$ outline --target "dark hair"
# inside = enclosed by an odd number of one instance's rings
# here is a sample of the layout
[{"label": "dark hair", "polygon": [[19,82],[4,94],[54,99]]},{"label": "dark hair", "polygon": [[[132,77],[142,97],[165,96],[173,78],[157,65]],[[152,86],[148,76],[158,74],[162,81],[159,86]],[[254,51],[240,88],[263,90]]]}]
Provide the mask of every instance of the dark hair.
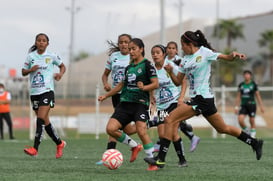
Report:
[{"label": "dark hair", "polygon": [[166,54],[166,47],[162,46],[164,45],[158,44],[156,45],[154,45],[151,50],[156,47],[160,48],[162,50],[163,54]]},{"label": "dark hair", "polygon": [[176,42],[172,41],[171,41],[167,43],[167,47],[172,44],[175,45],[175,46],[178,51],[178,44]]},{"label": "dark hair", "polygon": [[0,87],[1,87],[5,88],[4,84],[0,83]]},{"label": "dark hair", "polygon": [[191,31],[187,31],[181,36],[181,40],[186,43],[188,43],[186,44],[192,43],[194,46],[199,47],[203,46],[214,51],[215,50],[211,47],[210,43],[208,43],[207,39],[206,39],[204,34],[199,30],[198,30],[194,32]]},{"label": "dark hair", "polygon": [[[110,56],[111,54],[115,52],[120,51],[118,44],[117,42],[117,44],[116,44],[110,40],[107,41],[107,42],[110,47],[108,51],[108,55]],[[118,36],[118,42],[119,42],[119,39],[124,36],[128,37],[130,41],[132,39],[131,35],[127,34],[122,34]]]},{"label": "dark hair", "polygon": [[41,33],[37,34],[35,38],[35,42],[33,46],[30,47],[29,52],[29,53],[34,51],[37,50],[36,42],[39,36],[45,36],[48,42],[49,42],[49,40],[48,36],[44,33]]},{"label": "dark hair", "polygon": [[250,70],[246,70],[243,72],[243,76],[245,74],[250,74],[252,77],[252,72]]},{"label": "dark hair", "polygon": [[142,56],[144,57],[145,55],[145,48],[144,44],[142,40],[138,38],[134,38],[129,42],[131,42],[135,44],[140,48],[143,48]]}]

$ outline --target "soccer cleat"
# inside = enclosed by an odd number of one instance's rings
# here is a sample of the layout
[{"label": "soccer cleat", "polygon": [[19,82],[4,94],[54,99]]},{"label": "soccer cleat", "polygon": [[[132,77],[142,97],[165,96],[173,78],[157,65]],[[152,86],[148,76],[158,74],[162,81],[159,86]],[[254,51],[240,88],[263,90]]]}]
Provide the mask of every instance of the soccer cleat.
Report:
[{"label": "soccer cleat", "polygon": [[263,141],[264,140],[257,140],[257,144],[256,145],[252,147],[254,151],[255,153],[256,151],[256,159],[259,160],[261,159],[262,155]]},{"label": "soccer cleat", "polygon": [[165,162],[160,161],[159,159],[151,158],[144,158],[144,161],[148,163],[149,164],[157,166],[159,168],[163,168],[165,166]]},{"label": "soccer cleat", "polygon": [[29,148],[25,148],[24,151],[25,153],[31,156],[37,156],[38,155],[38,151],[33,147],[29,146],[26,146]]},{"label": "soccer cleat", "polygon": [[178,163],[178,167],[187,167],[188,165],[186,160],[180,160]]},{"label": "soccer cleat", "polygon": [[99,161],[98,162],[97,160],[96,165],[102,165],[103,163],[103,161],[101,160]]},{"label": "soccer cleat", "polygon": [[56,146],[57,147],[56,152],[56,159],[61,158],[63,155],[63,150],[66,145],[66,142],[62,140],[61,142],[62,143]]},{"label": "soccer cleat", "polygon": [[191,145],[190,152],[196,151],[194,150],[196,149],[198,144],[199,144],[200,140],[201,139],[197,136],[193,136],[191,140]]},{"label": "soccer cleat", "polygon": [[160,169],[155,165],[153,165],[149,164],[147,169],[145,170],[150,171],[155,171]]},{"label": "soccer cleat", "polygon": [[139,144],[135,147],[131,148],[132,153],[131,154],[130,162],[134,162],[135,161],[137,157],[139,152],[143,149],[143,146],[140,144]]}]

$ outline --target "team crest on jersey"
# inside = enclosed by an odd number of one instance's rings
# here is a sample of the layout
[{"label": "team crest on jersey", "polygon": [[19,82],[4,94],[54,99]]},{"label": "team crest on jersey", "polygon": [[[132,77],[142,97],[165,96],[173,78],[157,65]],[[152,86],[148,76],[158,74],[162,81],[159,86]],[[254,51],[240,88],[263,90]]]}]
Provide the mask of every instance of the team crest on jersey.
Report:
[{"label": "team crest on jersey", "polygon": [[50,58],[46,58],[45,61],[46,64],[50,63],[51,59]]},{"label": "team crest on jersey", "polygon": [[136,71],[140,74],[142,71],[142,69],[140,68]]},{"label": "team crest on jersey", "polygon": [[202,56],[198,56],[197,58],[196,56],[196,61],[197,63],[201,62],[202,58]]}]

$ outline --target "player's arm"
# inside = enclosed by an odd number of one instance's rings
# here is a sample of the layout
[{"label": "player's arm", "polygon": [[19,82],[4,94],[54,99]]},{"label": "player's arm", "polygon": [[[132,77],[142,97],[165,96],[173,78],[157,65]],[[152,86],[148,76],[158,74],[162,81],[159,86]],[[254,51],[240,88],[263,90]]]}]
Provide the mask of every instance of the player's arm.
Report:
[{"label": "player's arm", "polygon": [[187,84],[187,80],[185,76],[184,76],[182,80],[181,90],[180,95],[178,99],[178,105],[182,104],[184,100],[186,92]]},{"label": "player's arm", "polygon": [[178,72],[176,76],[175,71],[174,73],[173,69],[172,65],[168,64],[164,66],[164,68],[167,72],[175,85],[177,86],[181,85],[183,78],[184,78],[181,72]]},{"label": "player's arm", "polygon": [[22,71],[22,75],[25,76],[32,72],[34,72],[39,69],[39,65],[35,65],[33,66],[29,69],[27,69],[23,68]]},{"label": "player's arm", "polygon": [[240,60],[245,60],[247,58],[245,54],[240,53],[236,52],[231,52],[231,53],[227,55],[225,54],[219,54],[217,58],[219,59],[223,59],[228,61],[232,61],[236,59],[237,58],[242,59]]},{"label": "player's arm", "polygon": [[256,90],[255,95],[257,99],[257,101],[259,105],[261,112],[264,113],[264,108],[261,96],[260,97],[260,93],[261,92],[257,91]]},{"label": "player's arm", "polygon": [[137,83],[138,88],[144,91],[147,91],[148,92],[158,88],[159,86],[158,79],[159,78],[155,77],[150,79],[151,83],[146,85],[142,84],[144,83],[140,81],[138,82]]},{"label": "player's arm", "polygon": [[54,76],[55,80],[59,81],[62,77],[64,74],[66,70],[66,65],[65,67],[64,63],[62,63],[58,66],[60,70],[59,69],[59,73],[56,73]]},{"label": "player's arm", "polygon": [[105,69],[102,75],[102,81],[104,88],[104,90],[108,92],[109,91],[111,90],[111,87],[108,82],[108,78],[110,74],[111,70],[110,70],[106,68]]},{"label": "player's arm", "polygon": [[110,97],[116,94],[121,91],[124,85],[123,81],[122,81],[118,83],[117,86],[112,89],[107,93],[105,95],[99,96],[98,101],[102,101],[108,98],[109,97]]}]

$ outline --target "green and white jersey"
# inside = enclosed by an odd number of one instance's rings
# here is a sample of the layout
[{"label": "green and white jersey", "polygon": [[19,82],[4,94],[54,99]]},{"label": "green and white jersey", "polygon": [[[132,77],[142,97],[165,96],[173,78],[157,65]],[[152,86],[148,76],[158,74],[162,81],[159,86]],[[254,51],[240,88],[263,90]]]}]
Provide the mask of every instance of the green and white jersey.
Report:
[{"label": "green and white jersey", "polygon": [[186,75],[189,81],[189,93],[191,98],[195,97],[196,95],[200,95],[204,97],[205,98],[213,98],[214,96],[213,92],[210,86],[211,66],[212,61],[216,61],[218,56],[221,54],[219,53],[213,52],[213,51],[205,47],[201,46],[198,51],[197,51],[192,55],[186,55],[184,56],[180,65],[179,70],[182,73]]},{"label": "green and white jersey", "polygon": [[137,82],[141,81],[145,85],[147,85],[151,83],[151,79],[157,77],[156,71],[154,66],[151,63],[151,62],[146,59],[143,59],[142,61],[137,64],[132,63],[127,66],[125,70],[125,74],[124,81],[123,79],[124,85],[121,93],[120,100],[122,102],[127,102],[140,103],[148,106],[149,104],[149,92],[145,91],[142,90],[137,87]]},{"label": "green and white jersey", "polygon": [[123,80],[125,68],[129,65],[130,59],[130,55],[124,55],[119,51],[117,52],[112,53],[107,62],[105,66],[106,69],[111,70],[112,86],[113,87],[114,87],[120,82]]},{"label": "green and white jersey", "polygon": [[238,87],[238,90],[241,94],[241,105],[243,105],[256,104],[255,97],[255,92],[258,91],[258,85],[253,81],[249,82],[251,83],[246,84],[245,82],[241,82]]},{"label": "green and white jersey", "polygon": [[159,83],[159,88],[155,90],[156,105],[158,110],[164,110],[168,108],[172,103],[176,103],[178,98],[179,98],[180,92],[180,88],[176,86],[173,82],[171,78],[167,72],[164,68],[165,65],[169,64],[173,67],[173,71],[176,76],[178,73],[178,68],[172,61],[166,60],[165,60],[162,68],[158,70],[157,68],[156,70],[157,74]]},{"label": "green and white jersey", "polygon": [[53,91],[54,91],[54,65],[59,66],[62,64],[62,61],[58,55],[46,51],[42,54],[38,54],[37,51],[32,51],[34,52],[29,53],[26,59],[24,64],[23,69],[29,69],[35,65],[39,65],[39,69],[37,71],[33,72],[30,73],[30,79],[29,77],[30,83],[30,95],[39,95],[46,92]]}]

